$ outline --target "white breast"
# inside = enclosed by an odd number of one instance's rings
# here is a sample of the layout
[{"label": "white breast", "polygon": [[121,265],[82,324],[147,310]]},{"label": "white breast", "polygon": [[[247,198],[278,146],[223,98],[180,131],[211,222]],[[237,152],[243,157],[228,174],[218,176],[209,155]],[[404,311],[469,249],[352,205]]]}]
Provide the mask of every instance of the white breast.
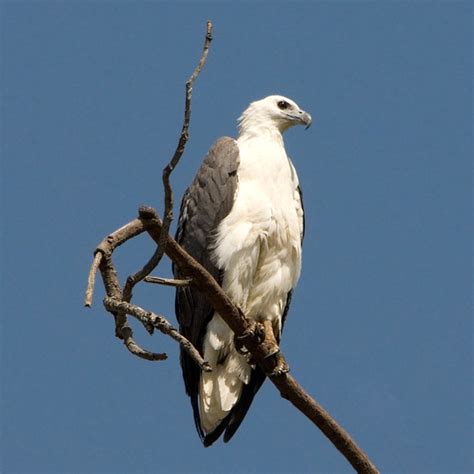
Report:
[{"label": "white breast", "polygon": [[223,288],[248,316],[257,319],[274,319],[280,317],[286,300],[286,295],[295,285],[299,276],[301,265],[301,234],[302,230],[301,207],[297,190],[298,182],[296,174],[287,156],[281,141],[263,138],[239,141],[240,165],[238,171],[238,187],[234,205],[230,213],[219,226],[215,250],[216,263],[224,272]]}]

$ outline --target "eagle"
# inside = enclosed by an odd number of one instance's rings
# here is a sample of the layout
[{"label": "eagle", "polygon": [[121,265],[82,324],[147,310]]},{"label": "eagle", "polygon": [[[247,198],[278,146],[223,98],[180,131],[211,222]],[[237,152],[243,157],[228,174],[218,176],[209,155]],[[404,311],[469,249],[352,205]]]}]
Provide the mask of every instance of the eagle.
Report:
[{"label": "eagle", "polygon": [[[251,103],[239,119],[239,134],[237,139],[223,137],[217,140],[207,154],[192,183],[183,196],[175,240],[212,275],[231,299],[249,319],[270,324],[278,342],[289,309],[292,293],[300,275],[304,229],[304,214],[302,194],[295,168],[286,153],[282,134],[290,127],[300,124],[309,127],[311,123],[311,116],[290,99],[279,95],[273,95]],[[266,376],[252,360],[247,350],[238,343],[233,332],[211,306],[205,296],[191,286],[176,288],[175,309],[181,332],[199,351],[212,368],[211,372],[202,371],[186,352],[181,350],[180,359],[186,392],[190,398],[196,427],[204,446],[210,446],[224,433],[224,442],[228,442],[239,427]],[[176,264],[172,269],[176,278],[183,278]]]}]

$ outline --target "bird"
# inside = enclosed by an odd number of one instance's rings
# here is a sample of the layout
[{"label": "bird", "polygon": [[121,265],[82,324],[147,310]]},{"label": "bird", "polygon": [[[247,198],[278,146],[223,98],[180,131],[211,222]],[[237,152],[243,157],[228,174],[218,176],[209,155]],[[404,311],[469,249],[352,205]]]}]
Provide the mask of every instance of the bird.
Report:
[{"label": "bird", "polygon": [[[272,95],[250,103],[238,120],[238,138],[222,137],[215,142],[208,152],[193,181],[183,196],[175,239],[195,259],[208,270],[235,304],[243,311],[247,318],[263,323],[270,323],[278,344],[289,308],[293,291],[300,276],[304,230],[303,197],[296,170],[286,153],[282,134],[293,125],[304,125],[307,129],[311,124],[311,115],[303,110],[292,100],[280,95]],[[228,442],[238,429],[267,375],[254,363],[245,347],[240,347],[233,332],[200,292],[190,285],[176,288],[175,309],[180,331],[198,350],[211,367],[212,371],[202,371],[186,352],[181,350],[180,359],[186,392],[190,399],[197,431],[205,447],[212,445],[223,433],[223,442]],[[173,265],[174,278],[183,277],[178,267]]]}]

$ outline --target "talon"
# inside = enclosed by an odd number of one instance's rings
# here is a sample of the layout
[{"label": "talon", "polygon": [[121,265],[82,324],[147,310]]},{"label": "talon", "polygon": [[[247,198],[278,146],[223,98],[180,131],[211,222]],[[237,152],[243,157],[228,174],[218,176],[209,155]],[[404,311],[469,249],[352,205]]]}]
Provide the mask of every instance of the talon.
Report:
[{"label": "talon", "polygon": [[[265,330],[264,326],[260,323],[255,323],[254,327],[246,331],[241,335],[240,336],[234,335],[234,341],[242,341],[247,339],[256,337],[257,339],[257,343],[259,344],[263,342],[265,337]],[[243,344],[239,342],[240,346]]]}]

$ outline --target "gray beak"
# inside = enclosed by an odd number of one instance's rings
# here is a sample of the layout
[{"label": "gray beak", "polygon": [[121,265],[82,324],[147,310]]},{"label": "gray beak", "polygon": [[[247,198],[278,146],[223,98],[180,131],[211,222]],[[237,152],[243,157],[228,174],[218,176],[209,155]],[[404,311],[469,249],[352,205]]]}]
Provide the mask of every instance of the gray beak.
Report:
[{"label": "gray beak", "polygon": [[299,113],[298,119],[304,126],[305,124],[305,129],[307,129],[311,126],[312,120],[312,118],[310,114],[304,111],[300,110]]},{"label": "gray beak", "polygon": [[297,112],[287,113],[285,113],[286,117],[293,122],[293,125],[300,124],[305,125],[305,129],[309,128],[312,122],[312,118],[310,114],[302,110],[298,110]]}]

